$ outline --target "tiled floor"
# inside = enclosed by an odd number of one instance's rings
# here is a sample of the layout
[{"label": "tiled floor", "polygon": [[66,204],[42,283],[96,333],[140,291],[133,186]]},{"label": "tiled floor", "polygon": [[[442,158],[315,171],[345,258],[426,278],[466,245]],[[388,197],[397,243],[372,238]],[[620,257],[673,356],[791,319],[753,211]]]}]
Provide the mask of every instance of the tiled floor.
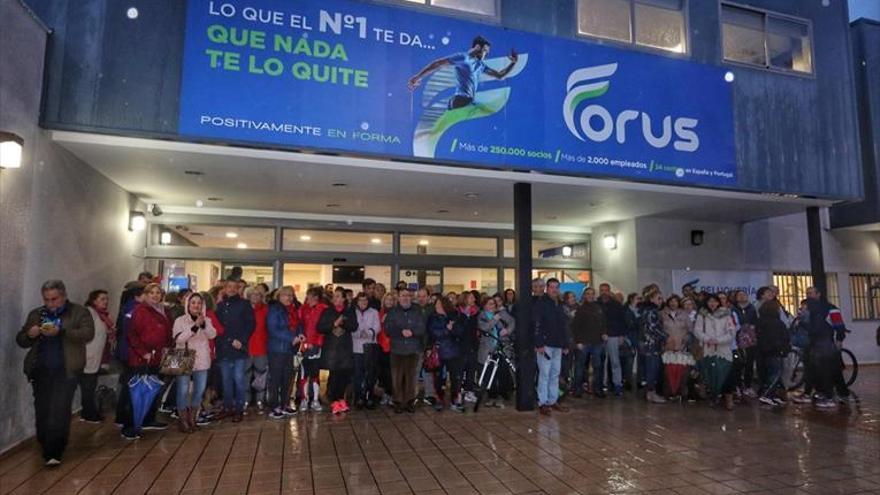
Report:
[{"label": "tiled floor", "polygon": [[862,398],[849,408],[823,413],[799,406],[776,412],[756,406],[740,406],[733,412],[711,409],[703,405],[650,405],[630,397],[620,400],[573,400],[573,411],[547,418],[510,409],[461,414],[421,409],[414,416],[394,414],[387,410],[336,417],[313,414],[279,422],[252,415],[239,425],[228,423],[207,427],[197,434],[183,435],[175,431],[149,432],[137,442],[125,442],[111,424],[99,425],[74,424],[71,446],[60,469],[43,469],[36,445],[28,444],[0,458],[0,494],[118,493],[255,494],[434,494],[575,493],[588,494],[653,492],[685,494],[772,493],[834,494],[839,493],[880,493],[880,368],[864,368],[855,389]]}]

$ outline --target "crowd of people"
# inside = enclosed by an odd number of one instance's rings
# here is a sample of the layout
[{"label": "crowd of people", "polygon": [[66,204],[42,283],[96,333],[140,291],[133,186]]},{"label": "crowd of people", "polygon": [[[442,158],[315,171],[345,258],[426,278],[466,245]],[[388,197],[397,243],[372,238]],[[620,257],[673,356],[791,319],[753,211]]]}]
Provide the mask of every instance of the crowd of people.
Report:
[{"label": "crowd of people", "polygon": [[[68,300],[64,283],[53,279],[42,286],[43,305],[33,310],[15,340],[28,351],[24,369],[34,389],[37,434],[48,467],[58,465],[67,443],[73,394],[79,386],[82,398],[81,421],[104,422],[95,394],[99,371],[111,361],[120,363],[115,419],[124,439],[138,439],[144,430],[165,430],[169,425],[158,420],[160,411],[169,413],[184,434],[218,421],[241,422],[245,414],[264,414],[275,421],[327,408],[335,415],[354,409],[393,408],[394,413],[414,413],[420,404],[460,412],[486,387],[487,406],[502,407],[514,394],[515,334],[523,331],[534,343],[537,406],[542,416],[569,410],[560,402],[587,397],[601,399],[643,389],[650,404],[703,401],[724,409],[754,399],[770,407],[782,407],[790,400],[829,409],[849,398],[838,352],[846,331],[840,312],[811,287],[797,315],[791,315],[778,300],[778,289],[761,287],[754,303],[746,292],[707,294],[685,285],[681,295],[664,296],[656,284],[625,296],[606,283],[579,293],[561,292],[558,279],[531,281],[531,321],[524,325],[515,320],[517,295],[511,288],[492,296],[476,291],[437,293],[425,286],[414,291],[403,281],[391,290],[368,278],[359,292],[333,285],[309,287],[302,302],[290,285],[271,290],[266,284],[250,284],[236,276],[220,281],[207,292],[165,292],[152,274],[145,272],[123,289],[117,318],[110,317],[108,291],[91,291],[83,307]],[[784,361],[794,337],[805,350],[805,382],[803,392],[790,394],[783,381]],[[136,421],[130,384],[144,376],[164,386]],[[192,359],[186,371],[168,376],[163,358],[173,349],[185,349]],[[497,368],[490,388],[480,373],[488,361]],[[320,383],[326,375],[324,395]]]}]

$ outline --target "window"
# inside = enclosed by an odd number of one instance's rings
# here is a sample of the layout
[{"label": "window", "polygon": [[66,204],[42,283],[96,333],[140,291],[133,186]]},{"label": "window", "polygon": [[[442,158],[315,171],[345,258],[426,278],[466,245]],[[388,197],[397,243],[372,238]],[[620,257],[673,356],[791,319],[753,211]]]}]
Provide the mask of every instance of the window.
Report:
[{"label": "window", "polygon": [[809,74],[813,72],[811,30],[808,22],[788,18],[770,13],[729,5],[722,5],[722,25],[724,60],[779,70]]},{"label": "window", "polygon": [[349,252],[354,253],[371,253],[388,254],[392,253],[392,234],[384,233],[355,232],[343,231],[328,231],[301,229],[285,229],[283,233],[283,249],[291,251]]},{"label": "window", "polygon": [[[532,240],[532,251],[533,259],[566,259],[589,260],[591,244],[589,239],[582,240],[560,239],[541,239],[537,238]],[[515,256],[515,248],[513,239],[505,238],[503,241],[503,254],[505,258],[511,258]]]},{"label": "window", "polygon": [[401,235],[400,246],[400,254],[438,255],[497,257],[497,242],[495,238],[462,237],[452,236],[406,235]]},{"label": "window", "polygon": [[409,3],[431,6],[470,13],[485,16],[494,17],[498,17],[498,11],[497,0],[403,0]]},{"label": "window", "polygon": [[850,278],[851,294],[853,306],[853,320],[880,320],[880,274],[850,274]]},{"label": "window", "polygon": [[[813,278],[810,273],[802,272],[773,273],[773,285],[779,287],[779,300],[789,313],[796,314],[799,308],[800,302],[807,297],[806,292],[807,288],[813,286]],[[839,307],[839,295],[836,274],[832,273],[826,274],[828,291],[827,298],[833,304]]]},{"label": "window", "polygon": [[685,0],[578,0],[578,30],[580,34],[602,38],[680,53],[687,53],[685,5]]},{"label": "window", "polygon": [[191,224],[187,225],[160,225],[156,225],[157,231],[151,238],[154,244],[208,248],[249,249],[268,250],[275,249],[275,229],[271,227],[267,228]]}]

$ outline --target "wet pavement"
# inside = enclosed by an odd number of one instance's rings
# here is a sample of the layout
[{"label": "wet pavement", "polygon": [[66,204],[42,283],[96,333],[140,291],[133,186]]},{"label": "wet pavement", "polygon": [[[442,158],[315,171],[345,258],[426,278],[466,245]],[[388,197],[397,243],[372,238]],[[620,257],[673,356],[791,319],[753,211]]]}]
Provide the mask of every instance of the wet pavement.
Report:
[{"label": "wet pavement", "polygon": [[777,411],[755,403],[741,405],[731,412],[711,408],[702,403],[650,405],[628,393],[623,399],[570,399],[571,411],[547,417],[505,409],[481,409],[479,413],[437,412],[422,406],[415,415],[397,415],[386,409],[334,417],[327,413],[300,415],[285,421],[273,421],[252,413],[241,423],[222,422],[188,436],[171,428],[163,432],[146,432],[139,441],[124,441],[110,421],[102,425],[74,423],[70,447],[60,468],[44,469],[36,444],[30,442],[0,457],[0,494],[122,493],[251,494],[482,494],[537,493],[558,494],[653,493],[698,494],[759,493],[802,494],[880,493],[880,367],[864,367],[854,388],[860,400],[836,411],[817,411],[807,406],[793,406]]}]

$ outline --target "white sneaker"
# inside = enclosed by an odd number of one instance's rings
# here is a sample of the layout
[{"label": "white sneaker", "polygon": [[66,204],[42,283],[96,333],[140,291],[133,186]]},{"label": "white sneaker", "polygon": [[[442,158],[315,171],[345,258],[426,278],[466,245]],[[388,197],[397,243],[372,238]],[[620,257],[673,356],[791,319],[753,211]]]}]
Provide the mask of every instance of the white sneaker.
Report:
[{"label": "white sneaker", "polygon": [[61,461],[57,459],[53,458],[49,459],[45,461],[45,466],[48,467],[55,467],[60,465]]},{"label": "white sneaker", "polygon": [[837,403],[833,400],[829,399],[816,400],[815,407],[822,409],[833,409],[837,407]]},{"label": "white sneaker", "polygon": [[299,409],[301,413],[305,413],[309,411],[309,401],[305,399],[303,399],[300,403],[300,407]]},{"label": "white sneaker", "polygon": [[311,410],[315,412],[319,412],[323,411],[323,408],[319,400],[316,399],[312,401],[311,406]]},{"label": "white sneaker", "polygon": [[810,404],[814,401],[810,395],[802,394],[791,398],[792,402],[796,404]]},{"label": "white sneaker", "polygon": [[772,398],[766,396],[762,396],[757,400],[763,404],[771,406],[775,406],[776,404]]},{"label": "white sneaker", "polygon": [[476,396],[472,391],[468,391],[464,393],[464,401],[467,402],[476,402]]},{"label": "white sneaker", "polygon": [[757,395],[755,391],[750,387],[748,387],[743,390],[743,395],[751,399],[753,399],[757,397]]}]

